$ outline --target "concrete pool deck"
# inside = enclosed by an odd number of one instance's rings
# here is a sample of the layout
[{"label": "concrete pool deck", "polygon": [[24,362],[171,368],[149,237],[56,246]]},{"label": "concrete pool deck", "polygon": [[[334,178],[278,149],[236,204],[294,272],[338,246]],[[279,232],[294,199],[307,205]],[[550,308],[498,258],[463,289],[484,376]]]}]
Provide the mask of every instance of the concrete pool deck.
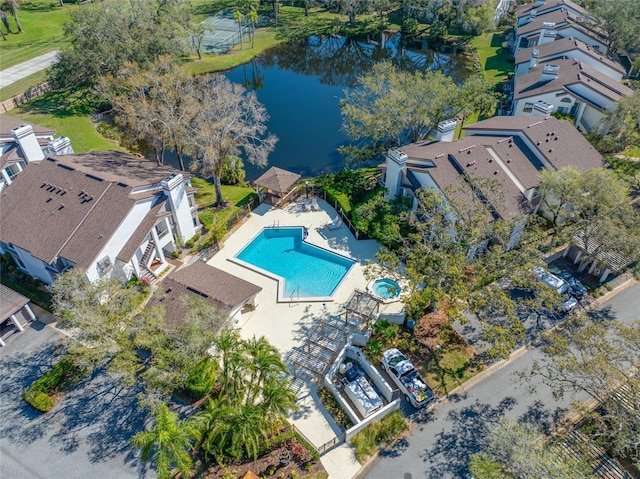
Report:
[{"label": "concrete pool deck", "polygon": [[[303,345],[311,330],[320,324],[320,320],[344,321],[343,307],[355,289],[365,290],[369,281],[364,275],[364,263],[373,259],[381,245],[374,240],[356,240],[346,226],[331,230],[326,226],[337,214],[324,200],[318,200],[321,211],[307,211],[304,207],[304,197],[282,209],[263,204],[256,208],[247,220],[225,241],[220,250],[207,263],[251,282],[263,288],[257,297],[255,310],[243,314],[239,326],[242,337],[247,338],[264,336],[280,351],[285,362],[290,363],[289,359],[293,350]],[[277,303],[277,281],[230,261],[262,228],[270,226],[305,226],[309,229],[308,242],[358,260],[333,296],[333,301]],[[301,432],[317,447],[334,439],[341,431],[318,399],[316,384],[298,378],[294,383],[300,409],[289,418]],[[322,461],[331,479],[345,479],[353,477],[361,467],[349,445],[343,445],[322,456]],[[381,312],[399,312],[403,305],[399,302],[381,306]]]}]

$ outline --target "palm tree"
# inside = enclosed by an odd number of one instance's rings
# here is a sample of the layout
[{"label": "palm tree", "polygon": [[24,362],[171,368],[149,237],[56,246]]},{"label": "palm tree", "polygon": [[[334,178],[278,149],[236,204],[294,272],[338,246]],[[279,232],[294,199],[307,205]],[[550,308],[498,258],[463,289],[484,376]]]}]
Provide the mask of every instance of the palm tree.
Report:
[{"label": "palm tree", "polygon": [[245,405],[238,408],[227,403],[222,399],[217,400],[209,400],[205,405],[205,409],[199,416],[202,425],[204,430],[202,446],[206,453],[215,456],[225,455],[239,461],[245,455],[256,460],[262,445],[266,443],[269,435],[272,430],[272,426],[265,415],[262,406]]},{"label": "palm tree", "polygon": [[237,11],[234,11],[234,17],[236,21],[237,21],[239,26],[240,40],[240,45],[242,51],[243,45],[243,32],[242,25],[245,15],[241,12],[239,10],[235,10]]},{"label": "palm tree", "polygon": [[249,379],[246,384],[246,404],[253,404],[258,396],[261,392],[264,381],[266,377],[274,375],[281,376],[287,372],[286,366],[281,359],[278,350],[272,345],[267,340],[264,336],[257,339],[254,337],[246,342],[246,352],[247,368],[250,374]]},{"label": "palm tree", "polygon": [[258,14],[254,6],[250,4],[249,9],[246,16],[251,26],[251,42],[252,40],[251,46],[252,50],[254,47],[255,35],[256,25],[258,21]]},{"label": "palm tree", "polygon": [[132,437],[131,442],[133,446],[141,448],[141,457],[144,462],[152,460],[155,465],[157,476],[161,479],[170,479],[174,467],[178,469],[183,477],[188,477],[192,465],[192,461],[189,451],[193,446],[193,442],[199,438],[199,430],[192,421],[180,421],[178,415],[170,410],[164,402],[157,407],[155,418],[155,424],[153,429],[140,432]]}]

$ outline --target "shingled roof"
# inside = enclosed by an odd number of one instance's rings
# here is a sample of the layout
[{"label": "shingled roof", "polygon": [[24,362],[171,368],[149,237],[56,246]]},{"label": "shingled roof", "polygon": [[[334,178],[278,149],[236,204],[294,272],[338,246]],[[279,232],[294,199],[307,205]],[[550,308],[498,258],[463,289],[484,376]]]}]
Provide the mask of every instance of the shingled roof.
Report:
[{"label": "shingled roof", "polygon": [[530,14],[531,10],[535,10],[539,14],[543,14],[565,7],[569,8],[574,11],[579,12],[584,15],[588,15],[587,11],[581,6],[569,0],[546,0],[548,1],[543,1],[541,5],[537,5],[538,2],[532,2],[520,5],[516,8],[516,15],[518,18]]},{"label": "shingled roof", "polygon": [[85,174],[53,159],[49,158],[29,165],[13,182],[10,187],[4,189],[0,198],[0,239],[6,243],[12,243],[28,251],[34,256],[48,263],[52,262],[60,255],[82,267],[88,267],[92,260],[133,206],[135,201],[128,197],[129,189]]},{"label": "shingled roof", "polygon": [[8,287],[3,284],[0,284],[0,321],[3,321],[20,310],[31,301],[28,298]]},{"label": "shingled roof", "polygon": [[189,312],[189,300],[194,297],[203,298],[222,310],[231,311],[237,307],[242,305],[256,295],[262,288],[202,262],[196,262],[194,264],[172,272],[158,284],[156,290],[147,307],[161,306],[164,310],[165,322],[170,326],[183,324]]},{"label": "shingled roof", "polygon": [[171,279],[200,294],[215,301],[224,308],[230,310],[242,304],[250,299],[262,290],[262,288],[231,274],[202,262],[196,262],[196,263],[173,272],[169,276]]},{"label": "shingled roof", "polygon": [[530,48],[521,49],[516,52],[516,64],[529,62],[534,48],[538,50],[538,63],[549,62],[550,59],[559,58],[573,51],[579,51],[623,74],[627,73],[625,69],[621,64],[581,41],[571,37],[567,37]]},{"label": "shingled roof", "polygon": [[101,151],[88,153],[60,156],[56,158],[62,163],[82,172],[99,178],[104,181],[118,183],[130,187],[135,187],[156,184],[175,172],[174,168],[159,165],[155,162],[116,151]]},{"label": "shingled roof", "polygon": [[466,132],[478,134],[495,134],[499,131],[501,136],[522,134],[528,141],[529,145],[553,167],[559,169],[563,167],[572,166],[581,171],[595,168],[608,166],[601,155],[572,124],[567,121],[551,117],[509,116],[497,116],[463,127]]},{"label": "shingled roof", "polygon": [[55,135],[55,130],[32,123],[4,114],[0,114],[0,138],[13,138],[11,132],[14,129],[27,124],[31,125],[35,134],[38,135]]},{"label": "shingled roof", "polygon": [[[613,101],[619,101],[623,95],[633,95],[633,90],[591,67],[575,59],[555,59],[552,64],[559,66],[558,75],[550,81],[540,82],[542,71],[545,65],[539,64],[526,74],[515,77],[514,84],[514,96],[515,100],[534,97],[554,92],[563,91],[592,104],[594,103],[579,93],[571,85],[581,85]],[[601,108],[603,106],[595,105]]]},{"label": "shingled roof", "polygon": [[273,166],[257,179],[254,182],[255,185],[271,190],[278,193],[283,193],[289,190],[294,183],[300,179],[301,175]]}]

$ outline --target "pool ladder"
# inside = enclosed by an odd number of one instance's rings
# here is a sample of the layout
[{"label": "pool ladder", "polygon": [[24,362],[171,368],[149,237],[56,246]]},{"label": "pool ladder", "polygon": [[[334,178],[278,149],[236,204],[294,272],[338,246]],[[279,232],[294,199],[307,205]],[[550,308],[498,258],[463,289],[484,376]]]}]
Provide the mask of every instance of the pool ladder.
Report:
[{"label": "pool ladder", "polygon": [[299,288],[300,288],[299,286],[291,293],[290,298],[290,303],[293,303],[293,298],[296,294],[297,292],[297,297],[296,302],[299,303]]},{"label": "pool ladder", "polygon": [[276,223],[276,220],[274,220],[272,227],[273,228],[279,228],[280,224],[279,226],[279,221],[278,219]]}]

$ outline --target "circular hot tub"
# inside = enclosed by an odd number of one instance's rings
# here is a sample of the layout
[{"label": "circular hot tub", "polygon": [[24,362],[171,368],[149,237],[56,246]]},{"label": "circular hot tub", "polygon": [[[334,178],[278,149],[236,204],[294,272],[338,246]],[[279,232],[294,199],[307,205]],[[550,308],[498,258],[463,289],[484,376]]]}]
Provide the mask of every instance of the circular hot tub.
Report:
[{"label": "circular hot tub", "polygon": [[398,282],[389,278],[379,278],[370,282],[368,286],[368,291],[379,298],[385,303],[391,303],[399,300],[402,289]]}]

